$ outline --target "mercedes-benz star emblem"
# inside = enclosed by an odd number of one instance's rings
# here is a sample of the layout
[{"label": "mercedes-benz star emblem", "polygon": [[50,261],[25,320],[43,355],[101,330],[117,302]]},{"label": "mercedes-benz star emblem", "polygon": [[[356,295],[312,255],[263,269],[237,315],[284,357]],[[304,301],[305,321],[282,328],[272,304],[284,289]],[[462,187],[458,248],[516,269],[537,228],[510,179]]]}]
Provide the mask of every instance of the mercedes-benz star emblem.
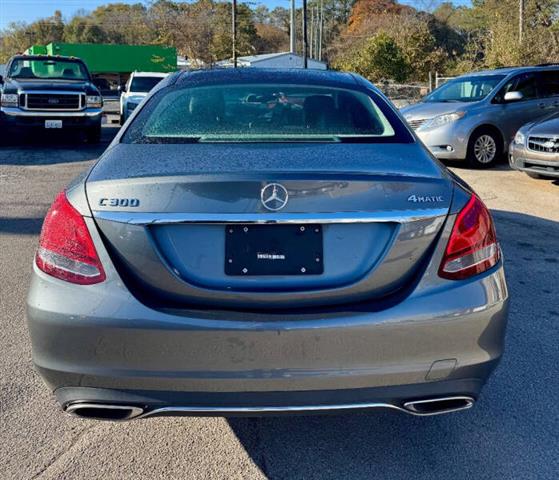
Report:
[{"label": "mercedes-benz star emblem", "polygon": [[265,208],[271,211],[276,211],[280,210],[285,207],[288,201],[289,196],[287,190],[283,185],[276,183],[271,183],[263,187],[261,191],[261,202]]}]

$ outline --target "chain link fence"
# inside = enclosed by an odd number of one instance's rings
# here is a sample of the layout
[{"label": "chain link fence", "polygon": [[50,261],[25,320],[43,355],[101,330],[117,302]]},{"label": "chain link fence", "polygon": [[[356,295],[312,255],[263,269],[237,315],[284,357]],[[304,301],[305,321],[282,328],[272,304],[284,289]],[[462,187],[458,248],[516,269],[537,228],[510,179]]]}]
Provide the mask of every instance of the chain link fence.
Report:
[{"label": "chain link fence", "polygon": [[419,101],[424,96],[429,93],[430,89],[428,83],[419,83],[401,84],[389,81],[385,81],[377,83],[377,87],[399,108]]}]

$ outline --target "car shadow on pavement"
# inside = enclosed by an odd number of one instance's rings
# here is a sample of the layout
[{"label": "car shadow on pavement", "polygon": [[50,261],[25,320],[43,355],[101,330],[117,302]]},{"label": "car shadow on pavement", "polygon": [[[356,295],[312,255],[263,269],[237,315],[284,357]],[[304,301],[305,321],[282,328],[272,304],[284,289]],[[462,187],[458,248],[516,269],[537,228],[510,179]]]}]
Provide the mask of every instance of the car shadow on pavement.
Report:
[{"label": "car shadow on pavement", "polygon": [[[511,168],[507,161],[503,161],[498,163],[490,168],[485,170],[476,170],[481,174],[491,175],[492,173],[504,171],[509,171],[514,172],[515,170]],[[454,161],[454,162],[449,161],[445,161],[444,164],[447,168],[458,170],[454,172],[460,176],[461,176],[460,171],[472,171],[472,168],[468,166],[465,162]],[[548,182],[555,186],[559,186],[559,179],[555,179],[552,177],[547,177],[543,176],[543,177],[534,180],[534,181],[543,183]],[[516,171],[520,175],[527,175],[524,172]]]},{"label": "car shadow on pavement", "polygon": [[94,159],[100,156],[117,133],[120,127],[106,126],[102,130],[101,142],[97,144],[87,144],[79,133],[73,132],[56,132],[50,133],[40,132],[23,136],[16,136],[12,138],[3,138],[0,144],[0,165],[17,165],[21,166],[38,165],[47,165],[85,161]]},{"label": "car shadow on pavement", "polygon": [[7,217],[0,216],[0,235],[5,234],[34,235],[38,235],[41,230],[44,217],[36,218],[29,218]]},{"label": "car shadow on pavement", "polygon": [[433,417],[416,417],[393,411],[380,409],[344,415],[243,418],[228,418],[229,425],[252,460],[266,477],[272,479],[446,479],[556,478],[559,464],[557,436],[559,421],[552,399],[559,397],[559,387],[555,367],[559,358],[558,336],[559,312],[557,289],[559,282],[559,263],[557,251],[548,251],[554,240],[559,238],[559,222],[510,211],[492,210],[503,249],[511,302],[505,354],[500,365],[490,378],[477,403],[468,411]]}]

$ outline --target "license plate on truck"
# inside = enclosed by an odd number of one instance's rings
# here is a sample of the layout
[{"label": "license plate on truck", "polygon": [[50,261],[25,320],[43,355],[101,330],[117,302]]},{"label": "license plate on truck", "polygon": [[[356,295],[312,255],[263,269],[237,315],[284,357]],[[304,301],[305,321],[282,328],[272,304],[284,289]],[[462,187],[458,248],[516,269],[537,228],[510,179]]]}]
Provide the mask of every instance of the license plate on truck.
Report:
[{"label": "license plate on truck", "polygon": [[48,129],[58,129],[62,128],[63,124],[62,125],[62,120],[45,120],[45,128]]}]

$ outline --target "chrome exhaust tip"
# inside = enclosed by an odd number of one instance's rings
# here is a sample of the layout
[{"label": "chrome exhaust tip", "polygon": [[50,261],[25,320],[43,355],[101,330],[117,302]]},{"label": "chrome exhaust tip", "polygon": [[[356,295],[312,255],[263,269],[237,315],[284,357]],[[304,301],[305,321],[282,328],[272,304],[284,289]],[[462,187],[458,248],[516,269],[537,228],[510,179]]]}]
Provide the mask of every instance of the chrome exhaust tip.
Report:
[{"label": "chrome exhaust tip", "polygon": [[444,414],[468,409],[473,406],[475,399],[468,396],[454,396],[452,397],[445,397],[421,400],[406,402],[403,406],[407,412],[415,415],[426,416]]},{"label": "chrome exhaust tip", "polygon": [[85,419],[89,419],[115,421],[123,421],[130,420],[139,416],[145,411],[142,407],[132,406],[114,405],[91,403],[74,403],[69,405],[65,409],[66,413]]}]

